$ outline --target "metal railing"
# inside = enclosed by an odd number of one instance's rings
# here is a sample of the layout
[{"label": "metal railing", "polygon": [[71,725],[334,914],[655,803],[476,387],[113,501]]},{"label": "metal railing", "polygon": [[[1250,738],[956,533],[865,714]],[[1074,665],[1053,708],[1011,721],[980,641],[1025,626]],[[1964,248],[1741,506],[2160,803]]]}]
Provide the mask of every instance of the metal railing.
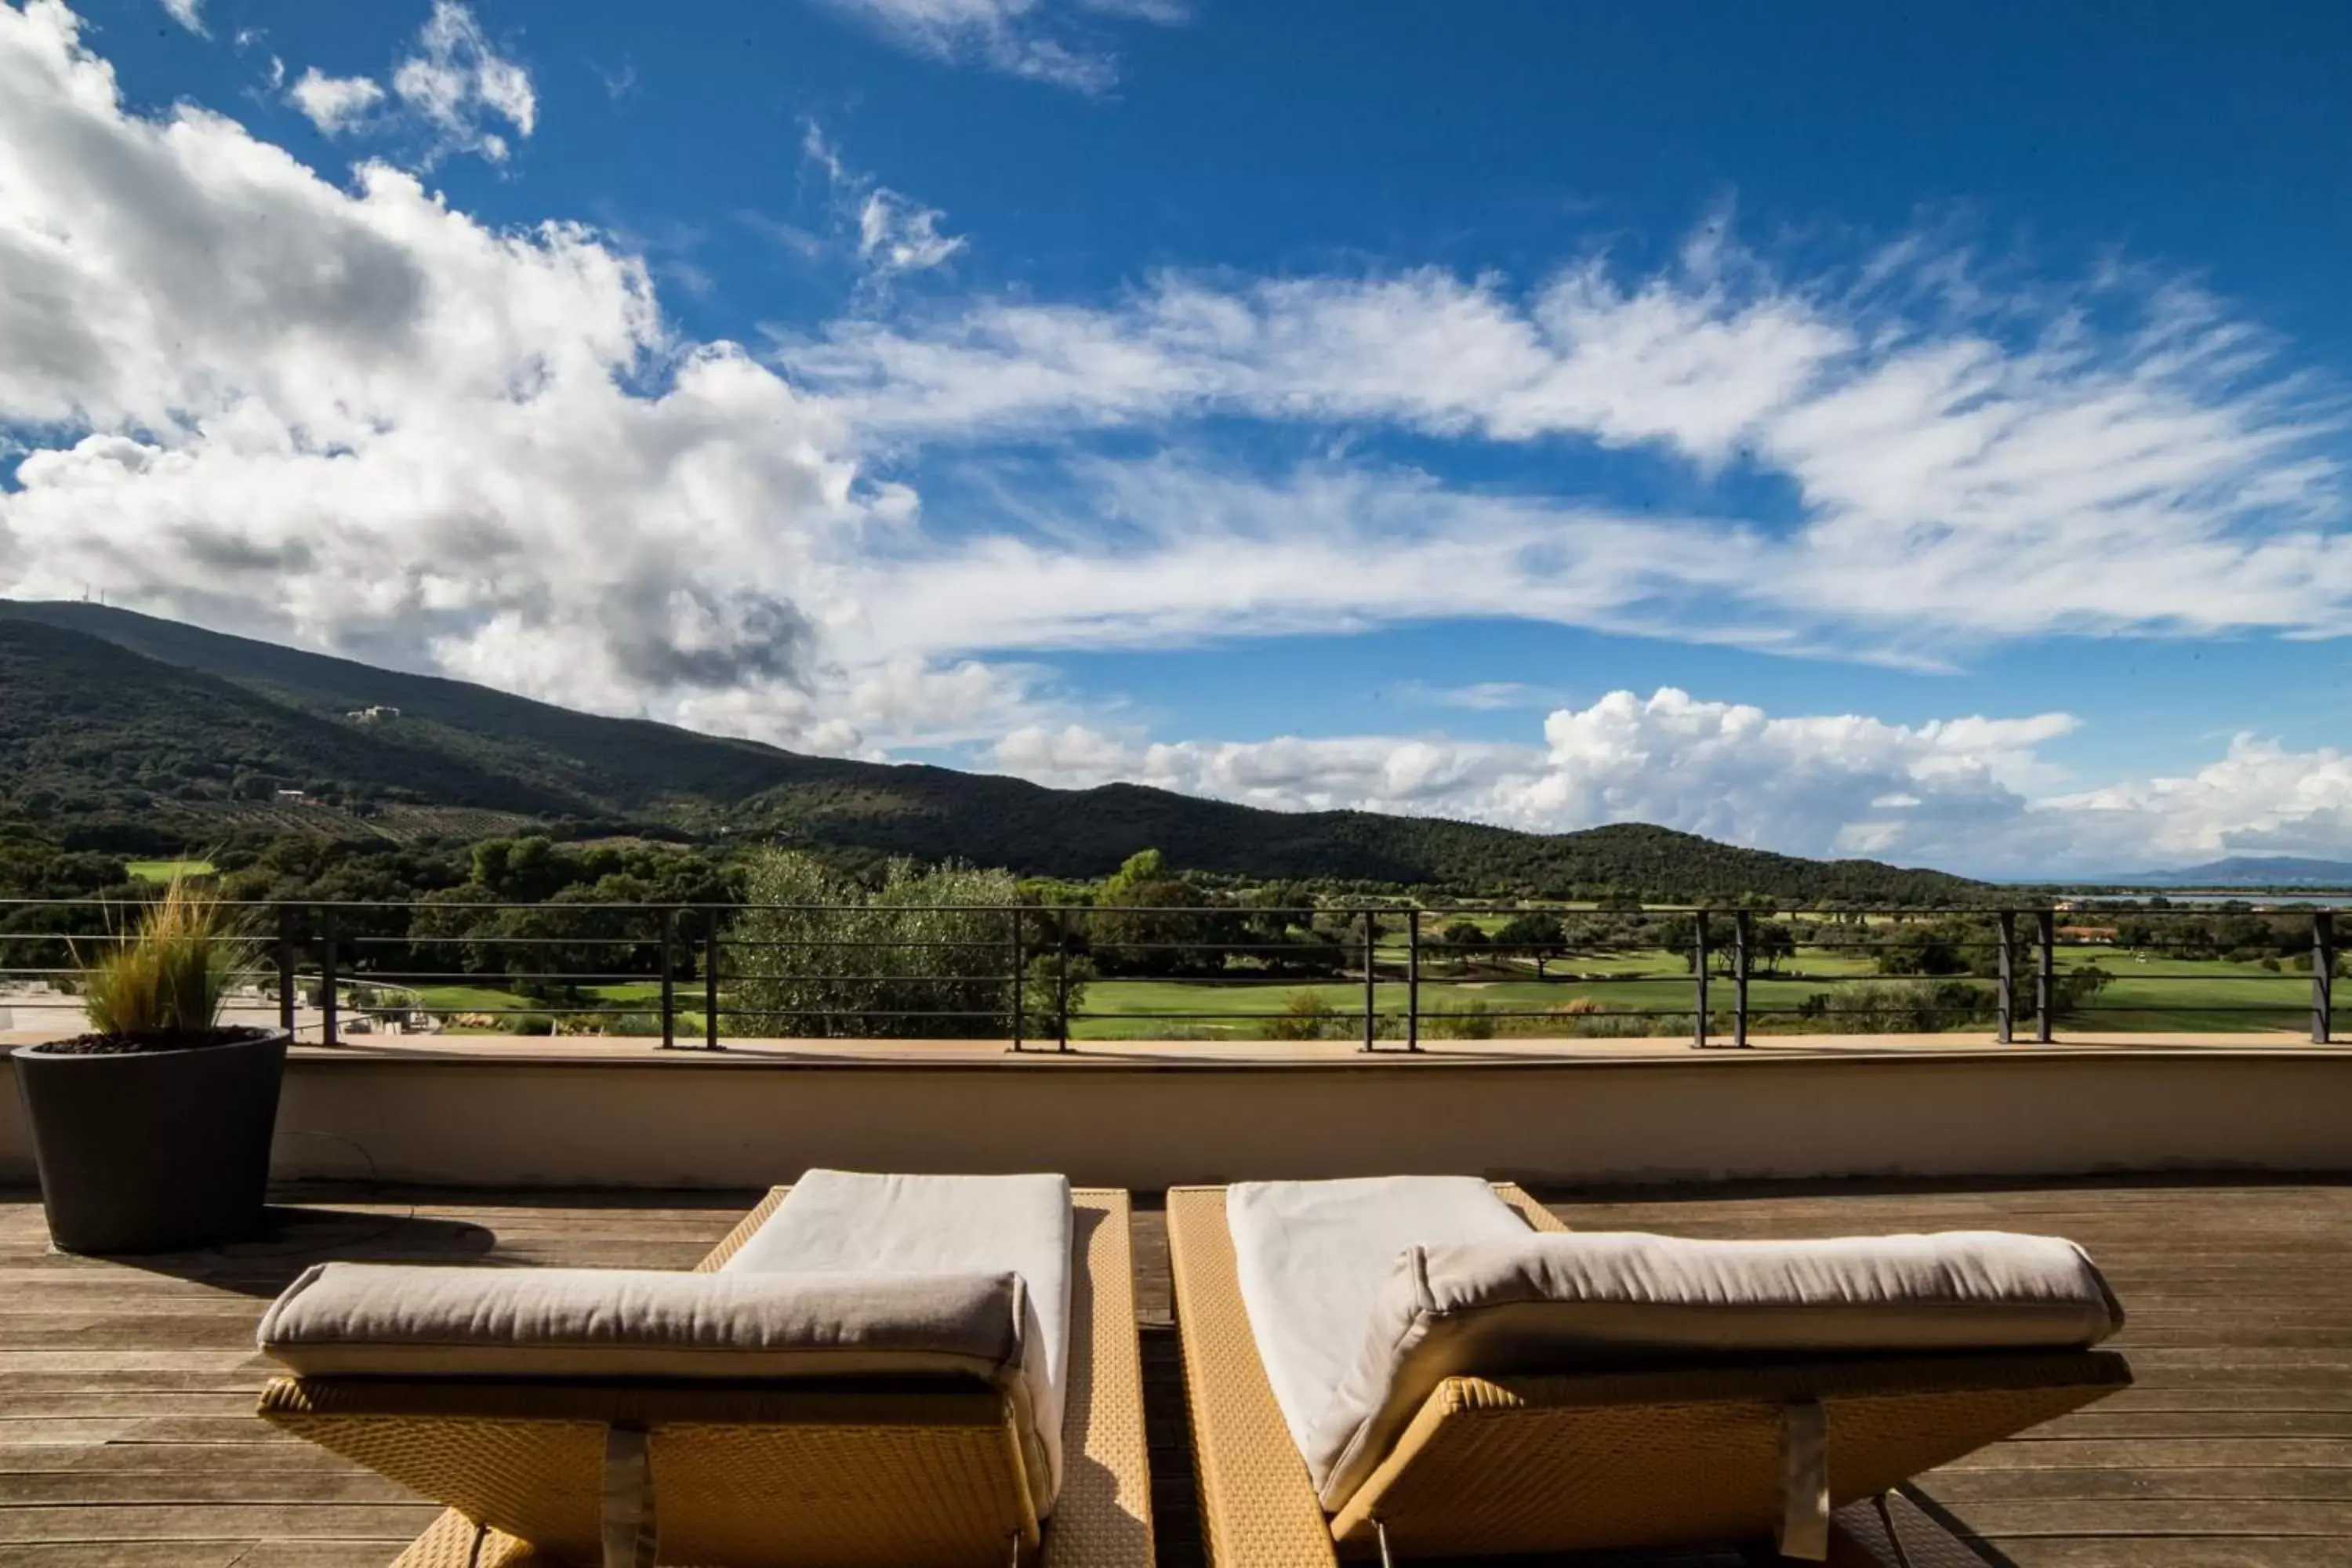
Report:
[{"label": "metal railing", "polygon": [[[331,1046],[365,1028],[574,1026],[658,1037],[665,1047],[718,1049],[730,1037],[979,1037],[1063,1051],[1090,1026],[1159,1039],[1213,1026],[1255,1027],[1273,1038],[1353,1038],[1363,1050],[1420,1050],[1425,1037],[1685,1035],[1697,1048],[1745,1048],[1756,1033],[1790,1029],[1895,1034],[1976,1023],[2006,1043],[2113,1018],[2143,1031],[2150,1019],[2300,1028],[2323,1044],[2341,1031],[2334,982],[2344,963],[2333,912],[2323,909],[1886,909],[1422,907],[1391,900],[1293,907],[1038,905],[933,906],[404,901],[243,903],[260,963],[237,1009]],[[69,1017],[79,958],[124,937],[129,910],[90,900],[0,900],[0,1014]],[[2128,970],[2168,956],[2204,969],[2153,985]],[[1517,914],[1560,923],[1529,939],[1485,930]],[[1243,1003],[1259,990],[1288,994],[1286,1011]],[[1087,1006],[1118,985],[1123,1006]]]}]

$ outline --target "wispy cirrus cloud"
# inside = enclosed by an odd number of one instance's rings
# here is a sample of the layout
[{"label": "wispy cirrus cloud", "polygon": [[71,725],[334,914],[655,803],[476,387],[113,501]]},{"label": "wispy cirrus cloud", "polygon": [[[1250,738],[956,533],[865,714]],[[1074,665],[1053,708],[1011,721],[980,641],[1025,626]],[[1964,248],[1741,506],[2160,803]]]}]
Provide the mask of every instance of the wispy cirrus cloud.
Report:
[{"label": "wispy cirrus cloud", "polygon": [[1434,687],[1416,681],[1399,693],[1405,702],[1475,712],[1496,712],[1545,708],[1564,700],[1558,689],[1520,681],[1490,680],[1447,687]]},{"label": "wispy cirrus cloud", "polygon": [[[1661,586],[1706,591],[1741,641],[1860,646],[1886,658],[1934,661],[1941,645],[2053,632],[2204,633],[2237,627],[2326,636],[2352,628],[2352,535],[2346,531],[2341,394],[2280,363],[2281,346],[2197,289],[2117,275],[1987,300],[1950,282],[1964,257],[1923,258],[1909,243],[1844,271],[1802,272],[1711,244],[1646,277],[1584,261],[1528,289],[1429,269],[1388,276],[1227,281],[1171,275],[1108,307],[986,302],[933,319],[841,322],[818,340],[784,342],[779,358],[889,449],[970,448],[1097,432],[1151,432],[1176,452],[1208,419],[1241,417],[1291,429],[1390,430],[1447,442],[1620,449],[1654,462],[1687,493],[1727,473],[1784,485],[1790,501],[1777,517],[1704,502],[1663,520],[1596,492],[1461,492],[1400,463],[1354,460],[1340,577],[1313,591],[1336,602],[1360,583],[1368,615],[1390,577],[1381,548],[1435,536],[1475,548],[1491,567],[1499,540],[1517,542],[1501,577],[1534,617],[1551,618],[1562,567],[1584,568],[1596,527],[1639,563],[1602,574],[1618,590],[1602,625],[1641,622]],[[1117,573],[1150,564],[1129,544],[1040,546],[1055,568]],[[1224,468],[1228,487],[1258,483],[1272,511],[1304,480]],[[1257,553],[1267,561],[1329,531],[1310,521]],[[1450,531],[1473,514],[1500,529],[1462,541]],[[1464,591],[1422,585],[1406,601],[1443,599]],[[1259,615],[1264,601],[1240,592],[1235,616]]]},{"label": "wispy cirrus cloud", "polygon": [[[869,305],[897,279],[940,267],[969,248],[967,237],[943,232],[946,213],[918,202],[849,164],[815,120],[803,125],[803,158],[824,178],[828,201],[839,227],[846,231],[868,289]],[[817,237],[763,218],[754,225],[779,241],[805,253],[818,247]]]},{"label": "wispy cirrus cloud", "polygon": [[[1459,492],[1426,475],[1318,463],[1265,479],[1187,457],[1073,464],[1074,492],[1058,500],[1034,496],[1025,501],[1039,526],[884,542],[839,577],[842,637],[903,647],[910,636],[933,651],[1181,647],[1223,637],[1358,631],[1413,621],[1504,616],[1615,630],[1643,630],[1669,605],[1712,595],[1727,605],[1754,572],[1757,546],[1737,529],[1699,521],[1678,524],[1546,500]],[[1780,626],[1722,615],[1694,637],[1755,644],[1794,643]]]},{"label": "wispy cirrus cloud", "polygon": [[1087,93],[1108,91],[1118,78],[1118,58],[1104,39],[1104,23],[1138,20],[1169,26],[1187,20],[1190,7],[1180,0],[823,0],[830,8],[854,17],[902,47],[949,63],[969,64]]}]

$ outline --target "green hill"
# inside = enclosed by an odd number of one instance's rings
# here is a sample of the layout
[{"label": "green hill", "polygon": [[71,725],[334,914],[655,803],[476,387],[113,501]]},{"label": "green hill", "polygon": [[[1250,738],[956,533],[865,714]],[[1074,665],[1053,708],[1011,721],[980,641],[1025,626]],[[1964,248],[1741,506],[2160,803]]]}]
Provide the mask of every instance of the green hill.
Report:
[{"label": "green hill", "polygon": [[[536,819],[656,826],[699,837],[756,833],[859,854],[963,858],[1040,876],[1100,876],[1139,847],[1159,847],[1178,865],[1240,876],[1443,886],[1464,891],[1562,896],[1612,886],[1661,897],[1728,897],[1753,891],[1791,900],[1964,901],[1985,889],[1960,878],[1866,861],[1814,861],[1735,847],[1641,824],[1543,836],[1467,823],[1357,812],[1278,813],[1120,784],[1076,793],[951,769],[819,759],[642,721],[586,715],[459,681],[394,672],[93,605],[0,602],[0,820],[88,847],[167,848],[247,825],[361,834],[474,811],[499,824]],[[356,721],[351,711],[389,705],[398,719]],[[305,790],[304,808],[276,807],[278,789]]]}]

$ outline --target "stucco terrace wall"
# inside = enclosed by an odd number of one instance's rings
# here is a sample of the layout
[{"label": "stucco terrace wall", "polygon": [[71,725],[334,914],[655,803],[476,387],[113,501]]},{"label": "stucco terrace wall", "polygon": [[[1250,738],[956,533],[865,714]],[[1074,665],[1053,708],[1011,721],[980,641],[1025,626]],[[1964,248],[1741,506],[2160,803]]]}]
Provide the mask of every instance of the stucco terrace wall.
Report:
[{"label": "stucco terrace wall", "polygon": [[[921,1061],[551,1053],[527,1058],[378,1050],[298,1051],[285,1088],[276,1165],[281,1177],[364,1177],[436,1184],[751,1186],[789,1180],[812,1165],[931,1171],[1059,1170],[1082,1182],[1150,1189],[1194,1181],[1445,1170],[1559,1184],[1859,1175],[2023,1175],[2190,1169],[2352,1170],[2352,1050],[2095,1050],[2043,1047],[1997,1051],[1691,1054],[1680,1058],[1255,1061],[1134,1058]],[[0,1179],[30,1179],[31,1151],[13,1084],[0,1091]]]}]

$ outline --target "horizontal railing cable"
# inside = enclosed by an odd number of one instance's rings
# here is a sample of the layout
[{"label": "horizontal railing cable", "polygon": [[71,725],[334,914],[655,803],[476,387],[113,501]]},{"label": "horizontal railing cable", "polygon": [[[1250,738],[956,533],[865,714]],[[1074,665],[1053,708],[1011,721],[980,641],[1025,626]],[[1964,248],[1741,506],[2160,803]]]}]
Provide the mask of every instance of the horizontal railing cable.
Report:
[{"label": "horizontal railing cable", "polygon": [[[749,1032],[1007,1037],[1017,1049],[1193,1025],[1255,1028],[1272,1039],[1353,1039],[1374,1050],[1399,1030],[1408,1051],[1424,1036],[1632,1034],[1644,1022],[1684,1032],[1696,1045],[1748,1045],[1754,1028],[1885,1034],[1972,1026],[2049,1042],[2061,1023],[2126,1019],[2133,1029],[2218,1027],[2239,1018],[2331,1041],[2343,1025],[2335,983],[2343,961],[2330,909],[2244,905],[1777,908],[1658,904],[1629,909],[1497,901],[1433,907],[1378,899],[1306,905],[686,903],[424,898],[410,900],[238,900],[227,906],[251,924],[258,971],[234,1007],[275,1015],[331,1044],[362,1027],[469,1027],[465,1019],[536,1020],[679,1040],[698,1019],[704,1046]],[[74,1006],[79,959],[134,938],[136,901],[103,898],[0,898],[0,1007],[48,1016]],[[1500,934],[1516,919],[1550,922],[1536,938]]]}]

